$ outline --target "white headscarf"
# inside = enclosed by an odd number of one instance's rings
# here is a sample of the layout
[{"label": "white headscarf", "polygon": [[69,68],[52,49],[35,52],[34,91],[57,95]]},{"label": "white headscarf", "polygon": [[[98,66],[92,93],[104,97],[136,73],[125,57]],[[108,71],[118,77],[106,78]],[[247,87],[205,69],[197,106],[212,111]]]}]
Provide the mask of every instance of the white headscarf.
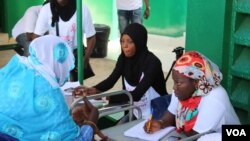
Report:
[{"label": "white headscarf", "polygon": [[65,41],[58,37],[53,35],[47,35],[40,37],[32,41],[29,48],[30,56],[28,56],[28,61],[31,66],[50,82],[50,84],[54,87],[62,86],[66,81],[69,77],[70,71],[75,67],[74,64],[75,59],[71,49]]}]

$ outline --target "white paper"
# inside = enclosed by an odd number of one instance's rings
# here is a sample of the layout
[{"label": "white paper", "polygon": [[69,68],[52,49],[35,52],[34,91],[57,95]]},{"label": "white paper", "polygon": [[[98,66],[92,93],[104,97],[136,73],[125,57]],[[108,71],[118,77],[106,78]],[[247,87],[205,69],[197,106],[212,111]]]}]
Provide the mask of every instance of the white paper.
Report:
[{"label": "white paper", "polygon": [[130,137],[132,137],[145,140],[152,141],[158,141],[169,133],[175,129],[175,127],[173,126],[162,129],[161,130],[156,132],[153,134],[149,134],[145,132],[143,128],[145,123],[148,120],[145,120],[136,125],[124,132],[124,135]]},{"label": "white paper", "polygon": [[[77,86],[81,86],[80,85],[79,81],[75,82],[66,82],[61,88],[62,91],[65,96],[71,96],[74,88],[79,87]],[[99,100],[91,99],[89,101],[96,106],[102,106],[106,104],[106,101],[102,100],[103,99]],[[82,101],[78,102],[81,103],[85,103]],[[78,98],[74,98],[74,99],[73,101],[77,99]]]},{"label": "white paper", "polygon": [[71,89],[72,87],[72,89],[77,87],[81,85],[80,84],[78,80],[77,82],[66,82],[61,88],[62,91],[64,95],[72,95],[72,91],[67,91],[67,89]]}]

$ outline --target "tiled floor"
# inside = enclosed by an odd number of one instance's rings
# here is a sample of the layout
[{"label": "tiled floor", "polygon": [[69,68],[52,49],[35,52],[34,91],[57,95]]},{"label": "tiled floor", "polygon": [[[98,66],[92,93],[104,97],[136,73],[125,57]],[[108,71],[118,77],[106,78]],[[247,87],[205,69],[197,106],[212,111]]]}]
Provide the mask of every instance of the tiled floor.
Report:
[{"label": "tiled floor", "polygon": [[[165,76],[166,76],[175,58],[175,53],[171,52],[175,47],[180,46],[184,47],[185,45],[185,37],[180,37],[176,38],[159,36],[153,35],[149,35],[148,43],[148,47],[150,51],[151,51],[157,56],[158,56],[162,63],[163,69],[164,73],[165,71]],[[84,85],[88,86],[92,86],[96,84],[107,77],[112,71],[114,67],[115,63],[115,61],[119,55],[120,54],[120,50],[119,39],[109,41],[108,46],[108,52],[106,57],[104,58],[91,58],[90,62],[96,75],[95,76],[84,81]],[[4,66],[7,62],[15,53],[14,51],[10,50],[6,51],[0,51],[0,68]],[[171,92],[172,84],[171,76],[167,83],[167,88],[168,92]],[[121,90],[121,82],[115,85],[114,88],[109,91]]]}]

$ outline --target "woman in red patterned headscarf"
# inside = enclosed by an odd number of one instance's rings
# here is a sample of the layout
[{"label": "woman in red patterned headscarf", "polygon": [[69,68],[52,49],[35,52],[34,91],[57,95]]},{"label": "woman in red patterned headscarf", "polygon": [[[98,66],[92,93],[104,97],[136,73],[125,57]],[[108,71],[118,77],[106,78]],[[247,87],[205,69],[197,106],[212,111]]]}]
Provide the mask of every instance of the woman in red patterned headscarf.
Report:
[{"label": "woman in red patterned headscarf", "polygon": [[168,112],[159,120],[153,120],[151,124],[152,126],[150,133],[154,133],[154,132],[166,127],[175,125],[177,132],[183,132],[188,136],[208,131],[221,132],[222,125],[227,124],[240,124],[239,120],[229,100],[227,93],[224,88],[220,84],[222,79],[222,75],[217,65],[200,53],[195,51],[189,51],[182,55],[177,61],[173,68],[172,77],[174,82],[173,91],[171,102],[168,108]]}]

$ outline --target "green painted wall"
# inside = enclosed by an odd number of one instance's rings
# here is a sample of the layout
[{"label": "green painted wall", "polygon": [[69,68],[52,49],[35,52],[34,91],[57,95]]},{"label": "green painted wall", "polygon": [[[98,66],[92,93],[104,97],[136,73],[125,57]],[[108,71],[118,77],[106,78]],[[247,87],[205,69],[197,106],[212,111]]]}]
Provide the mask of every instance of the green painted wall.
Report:
[{"label": "green painted wall", "polygon": [[102,0],[98,1],[88,0],[84,0],[83,3],[87,5],[91,13],[93,19],[92,19],[94,23],[100,24],[104,24],[109,26],[111,30],[110,31],[110,39],[112,39],[116,38],[119,34],[118,27],[117,16],[116,9],[115,0]]},{"label": "green painted wall", "polygon": [[3,0],[1,4],[3,4],[3,13],[1,13],[1,16],[3,16],[3,30],[4,32],[8,32],[9,34],[10,35],[12,29],[16,22],[22,17],[24,13],[27,8],[33,5],[38,5],[43,3],[43,0]]},{"label": "green painted wall", "polygon": [[227,91],[231,102],[242,124],[250,124],[250,111],[249,107],[250,103],[249,88],[250,85],[249,80],[250,76],[249,69],[249,56],[250,52],[249,47],[250,43],[249,36],[249,22],[249,17],[250,12],[249,5],[249,0],[188,0],[187,8],[186,39],[186,50],[196,50],[201,52],[204,54],[218,65],[222,71],[223,75],[223,79],[222,84]]},{"label": "green painted wall", "polygon": [[4,11],[3,4],[3,0],[0,0],[0,32],[2,32],[4,23],[4,14],[3,16]]},{"label": "green painted wall", "polygon": [[181,36],[184,34],[182,33],[186,31],[186,25],[187,1],[185,0],[161,0],[153,1],[155,0],[150,0],[150,5],[151,9],[150,12],[150,16],[148,20],[144,20],[144,24],[145,24],[149,32],[149,33],[154,34],[166,36],[170,36],[175,37]]},{"label": "green painted wall", "polygon": [[[143,21],[143,22],[147,28],[149,33],[154,34],[166,36],[171,36],[173,37],[182,36],[186,29],[186,12],[187,2],[182,0],[158,0],[156,1],[150,0],[150,7],[151,7],[149,19]],[[118,26],[117,12],[116,5],[116,1],[114,0],[103,0],[99,1],[89,0],[84,0],[84,2],[89,8],[91,12],[93,19],[94,23],[106,24],[110,26],[111,28],[111,38],[115,38],[119,35]],[[143,11],[144,13],[144,8]]]},{"label": "green painted wall", "polygon": [[[225,19],[224,36],[223,51],[222,58],[223,62],[222,63],[222,72],[225,77],[223,79],[223,85],[228,91],[230,88],[230,84],[229,80],[230,80],[228,76],[230,68],[232,67],[227,64],[231,64],[229,62],[230,50],[230,46],[232,46],[233,42],[232,43],[231,39],[233,35],[233,26],[232,26],[234,22],[232,14],[233,12],[233,0],[228,0],[226,1],[225,10]],[[232,55],[231,57],[233,57]]]},{"label": "green painted wall", "polygon": [[[148,20],[144,20],[144,24],[148,29],[149,33],[154,34],[166,36],[171,36],[173,37],[182,36],[186,29],[186,12],[187,2],[182,0],[158,0],[157,1],[150,0],[151,14]],[[119,36],[117,16],[116,1],[114,0],[98,0],[100,1],[92,0],[82,0],[89,8],[93,18],[94,23],[103,24],[109,25],[111,29],[110,40]],[[43,4],[43,0],[0,0],[1,6],[3,2],[3,4],[0,8],[4,7],[0,15],[3,17],[2,21],[3,31],[10,33],[14,25],[18,20],[24,13],[27,8],[33,5]]]},{"label": "green painted wall", "polygon": [[226,0],[188,0],[187,7],[187,12],[186,35],[186,50],[195,50],[199,51],[210,58],[212,60],[221,68],[222,68],[222,64],[224,37],[224,29],[225,21],[224,23],[225,17],[225,10]]}]

